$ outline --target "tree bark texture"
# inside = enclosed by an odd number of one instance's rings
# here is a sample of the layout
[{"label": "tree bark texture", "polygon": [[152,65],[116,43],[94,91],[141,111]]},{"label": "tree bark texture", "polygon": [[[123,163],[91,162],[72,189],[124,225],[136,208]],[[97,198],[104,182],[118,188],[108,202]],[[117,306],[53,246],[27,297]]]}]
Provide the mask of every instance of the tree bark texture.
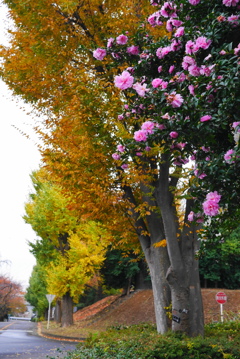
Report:
[{"label": "tree bark texture", "polygon": [[71,297],[69,292],[67,292],[62,298],[62,309],[61,326],[63,327],[67,327],[73,325],[73,302],[72,297]]}]

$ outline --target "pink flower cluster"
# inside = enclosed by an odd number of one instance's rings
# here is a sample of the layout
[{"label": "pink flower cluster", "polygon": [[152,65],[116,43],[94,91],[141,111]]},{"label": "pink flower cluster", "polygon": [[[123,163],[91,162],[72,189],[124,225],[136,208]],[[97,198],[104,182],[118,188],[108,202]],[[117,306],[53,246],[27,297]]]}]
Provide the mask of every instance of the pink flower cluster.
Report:
[{"label": "pink flower cluster", "polygon": [[223,0],[223,4],[228,7],[232,6],[236,6],[239,2],[239,0]]},{"label": "pink flower cluster", "polygon": [[190,75],[195,77],[198,76],[202,75],[206,76],[210,76],[215,66],[216,65],[204,66],[206,65],[201,65],[201,67],[198,67],[194,58],[190,56],[184,56],[182,64],[182,68],[187,71],[188,71]]},{"label": "pink flower cluster", "polygon": [[224,159],[227,163],[232,164],[230,163],[234,163],[234,161],[232,157],[235,155],[235,151],[232,149],[228,150],[224,155]]},{"label": "pink flower cluster", "polygon": [[140,142],[144,142],[146,141],[149,134],[153,134],[155,125],[155,123],[149,120],[149,121],[144,122],[141,127],[141,130],[135,131],[134,136],[135,141]]},{"label": "pink flower cluster", "polygon": [[176,18],[177,16],[177,9],[175,4],[173,3],[175,2],[167,1],[169,2],[165,2],[161,8],[160,11],[161,16],[163,16],[165,18]]},{"label": "pink flower cluster", "polygon": [[166,81],[164,81],[160,78],[156,78],[152,81],[152,85],[154,88],[158,88],[160,87],[162,89],[166,89],[168,85],[168,82]]},{"label": "pink flower cluster", "polygon": [[203,36],[201,36],[197,38],[195,42],[194,42],[191,40],[189,40],[186,44],[185,50],[186,54],[192,54],[196,53],[200,49],[206,49],[210,46],[212,41]]},{"label": "pink flower cluster", "polygon": [[221,195],[218,194],[217,191],[215,191],[207,194],[206,199],[203,203],[203,210],[205,215],[212,216],[216,216],[219,212],[219,202],[221,198]]},{"label": "pink flower cluster", "polygon": [[160,19],[161,14],[160,13],[159,11],[158,11],[154,13],[148,17],[148,21],[151,26],[156,27],[154,26],[159,26],[163,25],[163,23]]},{"label": "pink flower cluster", "polygon": [[203,221],[203,217],[201,213],[194,213],[192,210],[188,215],[188,221],[192,222],[192,221],[196,220],[197,223],[202,223]]}]

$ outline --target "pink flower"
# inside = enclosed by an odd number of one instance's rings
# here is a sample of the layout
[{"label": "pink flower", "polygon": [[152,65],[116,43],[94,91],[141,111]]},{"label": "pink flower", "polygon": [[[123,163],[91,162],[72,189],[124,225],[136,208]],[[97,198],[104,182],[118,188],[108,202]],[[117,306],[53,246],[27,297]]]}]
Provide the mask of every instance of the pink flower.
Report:
[{"label": "pink flower", "polygon": [[112,154],[112,158],[115,160],[120,160],[121,156],[117,153],[113,153],[115,154]]},{"label": "pink flower", "polygon": [[205,214],[210,216],[214,216],[218,214],[219,212],[219,204],[218,204],[221,198],[221,194],[220,196],[217,191],[215,191],[207,194],[206,199],[203,204],[203,209]]},{"label": "pink flower", "polygon": [[171,2],[165,2],[163,6],[161,7],[160,12],[161,15],[166,18],[170,17],[175,18],[173,17],[177,17],[176,10],[176,6]]},{"label": "pink flower", "polygon": [[223,4],[228,7],[232,6],[236,6],[238,4],[239,0],[223,0]]},{"label": "pink flower", "polygon": [[135,141],[139,142],[146,141],[147,139],[147,131],[143,130],[137,130],[139,131],[135,131],[134,136]]},{"label": "pink flower", "polygon": [[134,90],[135,89],[139,96],[144,97],[146,92],[147,92],[150,90],[146,88],[147,85],[145,84],[137,83],[133,85]]},{"label": "pink flower", "polygon": [[158,68],[158,72],[159,74],[162,70],[162,66],[159,66]]},{"label": "pink flower", "polygon": [[157,128],[160,130],[164,130],[166,128],[164,124],[157,124],[156,127]]},{"label": "pink flower", "polygon": [[[232,127],[235,129],[239,127],[240,127],[240,122],[233,122]],[[237,130],[240,131],[240,128]]]},{"label": "pink flower", "polygon": [[228,20],[228,21],[231,25],[236,26],[238,25],[239,21],[239,15],[232,15],[226,19]]},{"label": "pink flower", "polygon": [[224,155],[224,160],[228,163],[230,164],[235,162],[233,160],[232,157],[233,156],[235,155],[235,151],[232,149],[228,150]]},{"label": "pink flower", "polygon": [[127,53],[131,54],[132,55],[138,55],[139,53],[139,47],[137,46],[131,45],[133,46],[128,47],[127,49]]},{"label": "pink flower", "polygon": [[155,126],[154,122],[150,121],[147,121],[143,123],[141,127],[141,129],[147,132],[147,134],[152,134],[153,132],[153,130]]},{"label": "pink flower", "polygon": [[156,56],[160,59],[161,59],[165,56],[170,52],[172,51],[171,46],[169,46],[165,47],[161,48],[161,47],[157,49],[156,54]]},{"label": "pink flower", "polygon": [[93,51],[93,55],[97,60],[101,60],[102,61],[104,57],[105,57],[107,53],[105,49],[97,48],[97,49]]},{"label": "pink flower", "polygon": [[205,214],[205,215],[212,216],[216,216],[219,212],[219,206],[217,202],[209,200],[208,200],[203,203],[203,210]]},{"label": "pink flower", "polygon": [[238,45],[234,50],[234,54],[237,55],[239,54],[240,50],[240,42]]},{"label": "pink flower", "polygon": [[195,76],[195,77],[200,75],[200,68],[196,65],[192,65],[190,66],[189,66],[188,70],[190,75]]},{"label": "pink flower", "polygon": [[206,49],[210,46],[212,41],[203,36],[202,36],[198,38],[197,37],[195,44],[198,48]]},{"label": "pink flower", "polygon": [[176,66],[172,65],[169,67],[169,72],[170,74],[174,71],[175,67]]},{"label": "pink flower", "polygon": [[191,5],[198,5],[196,4],[200,3],[201,0],[188,0]]},{"label": "pink flower", "polygon": [[189,56],[185,56],[183,59],[182,66],[184,70],[188,70],[189,66],[196,65],[195,59]]},{"label": "pink flower", "polygon": [[118,151],[122,153],[124,153],[125,149],[125,146],[121,145],[118,145],[117,148]]},{"label": "pink flower", "polygon": [[118,115],[118,120],[123,120],[124,118],[124,116],[122,115]]},{"label": "pink flower", "polygon": [[194,213],[192,210],[188,215],[188,221],[190,221],[190,222],[194,220]]},{"label": "pink flower", "polygon": [[125,45],[127,43],[128,39],[129,38],[125,35],[121,34],[122,35],[119,35],[116,39],[117,44],[121,45]]},{"label": "pink flower", "polygon": [[191,40],[190,40],[186,43],[185,50],[186,54],[194,54],[192,53],[196,52],[195,43]]},{"label": "pink flower", "polygon": [[171,132],[170,132],[169,136],[174,139],[178,137],[178,132],[174,131],[173,131]]},{"label": "pink flower", "polygon": [[202,179],[206,177],[206,175],[207,174],[203,173],[200,174],[198,169],[195,169],[194,171],[194,175],[200,179]]},{"label": "pink flower", "polygon": [[158,88],[161,84],[163,81],[163,80],[159,78],[155,78],[152,82],[152,85],[154,88]]},{"label": "pink flower", "polygon": [[167,94],[167,95],[166,99],[169,104],[174,108],[180,107],[183,103],[184,101],[181,95],[180,94],[176,94],[175,90],[174,92],[170,93],[172,94]]},{"label": "pink flower", "polygon": [[128,164],[124,164],[122,165],[121,166],[122,169],[127,169],[128,168]]},{"label": "pink flower", "polygon": [[114,42],[114,38],[109,38],[107,42],[107,48],[111,48],[112,47]]},{"label": "pink flower", "polygon": [[221,199],[221,195],[219,195],[217,191],[213,191],[215,192],[209,192],[206,197],[207,201],[208,200],[214,201],[218,203]]},{"label": "pink flower", "polygon": [[133,84],[134,79],[133,75],[132,77],[128,71],[123,71],[123,73],[121,75],[117,76],[115,76],[114,82],[115,86],[121,89],[122,90],[124,90],[128,88],[131,88]]},{"label": "pink flower", "polygon": [[162,21],[160,19],[160,14],[158,11],[154,13],[148,17],[148,22],[152,27],[153,25],[153,27],[158,25],[159,26],[163,25]]},{"label": "pink flower", "polygon": [[202,116],[200,119],[200,122],[205,122],[211,120],[212,116],[210,115],[204,115],[206,116]]},{"label": "pink flower", "polygon": [[194,85],[189,85],[188,88],[191,95],[195,96],[195,91],[194,93],[195,87]]},{"label": "pink flower", "polygon": [[184,27],[179,27],[175,32],[174,36],[176,37],[180,37],[184,35],[185,31]]},{"label": "pink flower", "polygon": [[172,30],[173,32],[174,27],[180,27],[178,26],[182,25],[182,21],[171,18],[171,19],[168,20],[166,24],[166,27],[167,31],[171,32]]},{"label": "pink flower", "polygon": [[202,65],[200,69],[200,73],[201,75],[210,76],[213,71],[213,70],[215,66],[215,65],[208,66],[208,67],[204,65]]},{"label": "pink flower", "polygon": [[222,50],[218,53],[221,55],[225,55],[226,53],[226,51],[224,50]]},{"label": "pink flower", "polygon": [[161,87],[161,89],[166,89],[168,84],[168,82],[161,80],[163,79],[157,78],[152,81],[152,86],[155,88]]}]

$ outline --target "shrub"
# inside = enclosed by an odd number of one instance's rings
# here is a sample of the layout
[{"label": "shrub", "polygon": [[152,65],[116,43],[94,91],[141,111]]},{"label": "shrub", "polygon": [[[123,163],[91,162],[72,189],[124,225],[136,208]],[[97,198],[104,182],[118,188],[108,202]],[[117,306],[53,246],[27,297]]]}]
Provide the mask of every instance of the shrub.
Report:
[{"label": "shrub", "polygon": [[240,339],[240,321],[231,322],[208,324],[205,330],[206,334],[205,338],[200,337],[190,338],[181,333],[169,333],[162,335],[156,333],[156,329],[154,325],[148,324],[111,328],[106,332],[95,336],[91,336],[83,343],[79,344],[77,350],[69,354],[67,359],[180,359],[239,359]]}]

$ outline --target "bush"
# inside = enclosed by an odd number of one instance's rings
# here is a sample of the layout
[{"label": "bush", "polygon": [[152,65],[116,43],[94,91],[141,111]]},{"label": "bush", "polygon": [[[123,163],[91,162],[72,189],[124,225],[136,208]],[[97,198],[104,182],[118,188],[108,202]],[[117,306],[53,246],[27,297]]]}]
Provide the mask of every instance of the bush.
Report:
[{"label": "bush", "polygon": [[67,359],[180,359],[239,359],[240,339],[240,320],[235,322],[217,323],[206,326],[206,333],[205,338],[200,337],[190,338],[181,333],[168,333],[164,335],[157,334],[155,326],[150,324],[144,324],[135,326],[112,328],[107,331],[96,336],[91,336],[83,343],[79,344],[77,350],[68,355]]}]

